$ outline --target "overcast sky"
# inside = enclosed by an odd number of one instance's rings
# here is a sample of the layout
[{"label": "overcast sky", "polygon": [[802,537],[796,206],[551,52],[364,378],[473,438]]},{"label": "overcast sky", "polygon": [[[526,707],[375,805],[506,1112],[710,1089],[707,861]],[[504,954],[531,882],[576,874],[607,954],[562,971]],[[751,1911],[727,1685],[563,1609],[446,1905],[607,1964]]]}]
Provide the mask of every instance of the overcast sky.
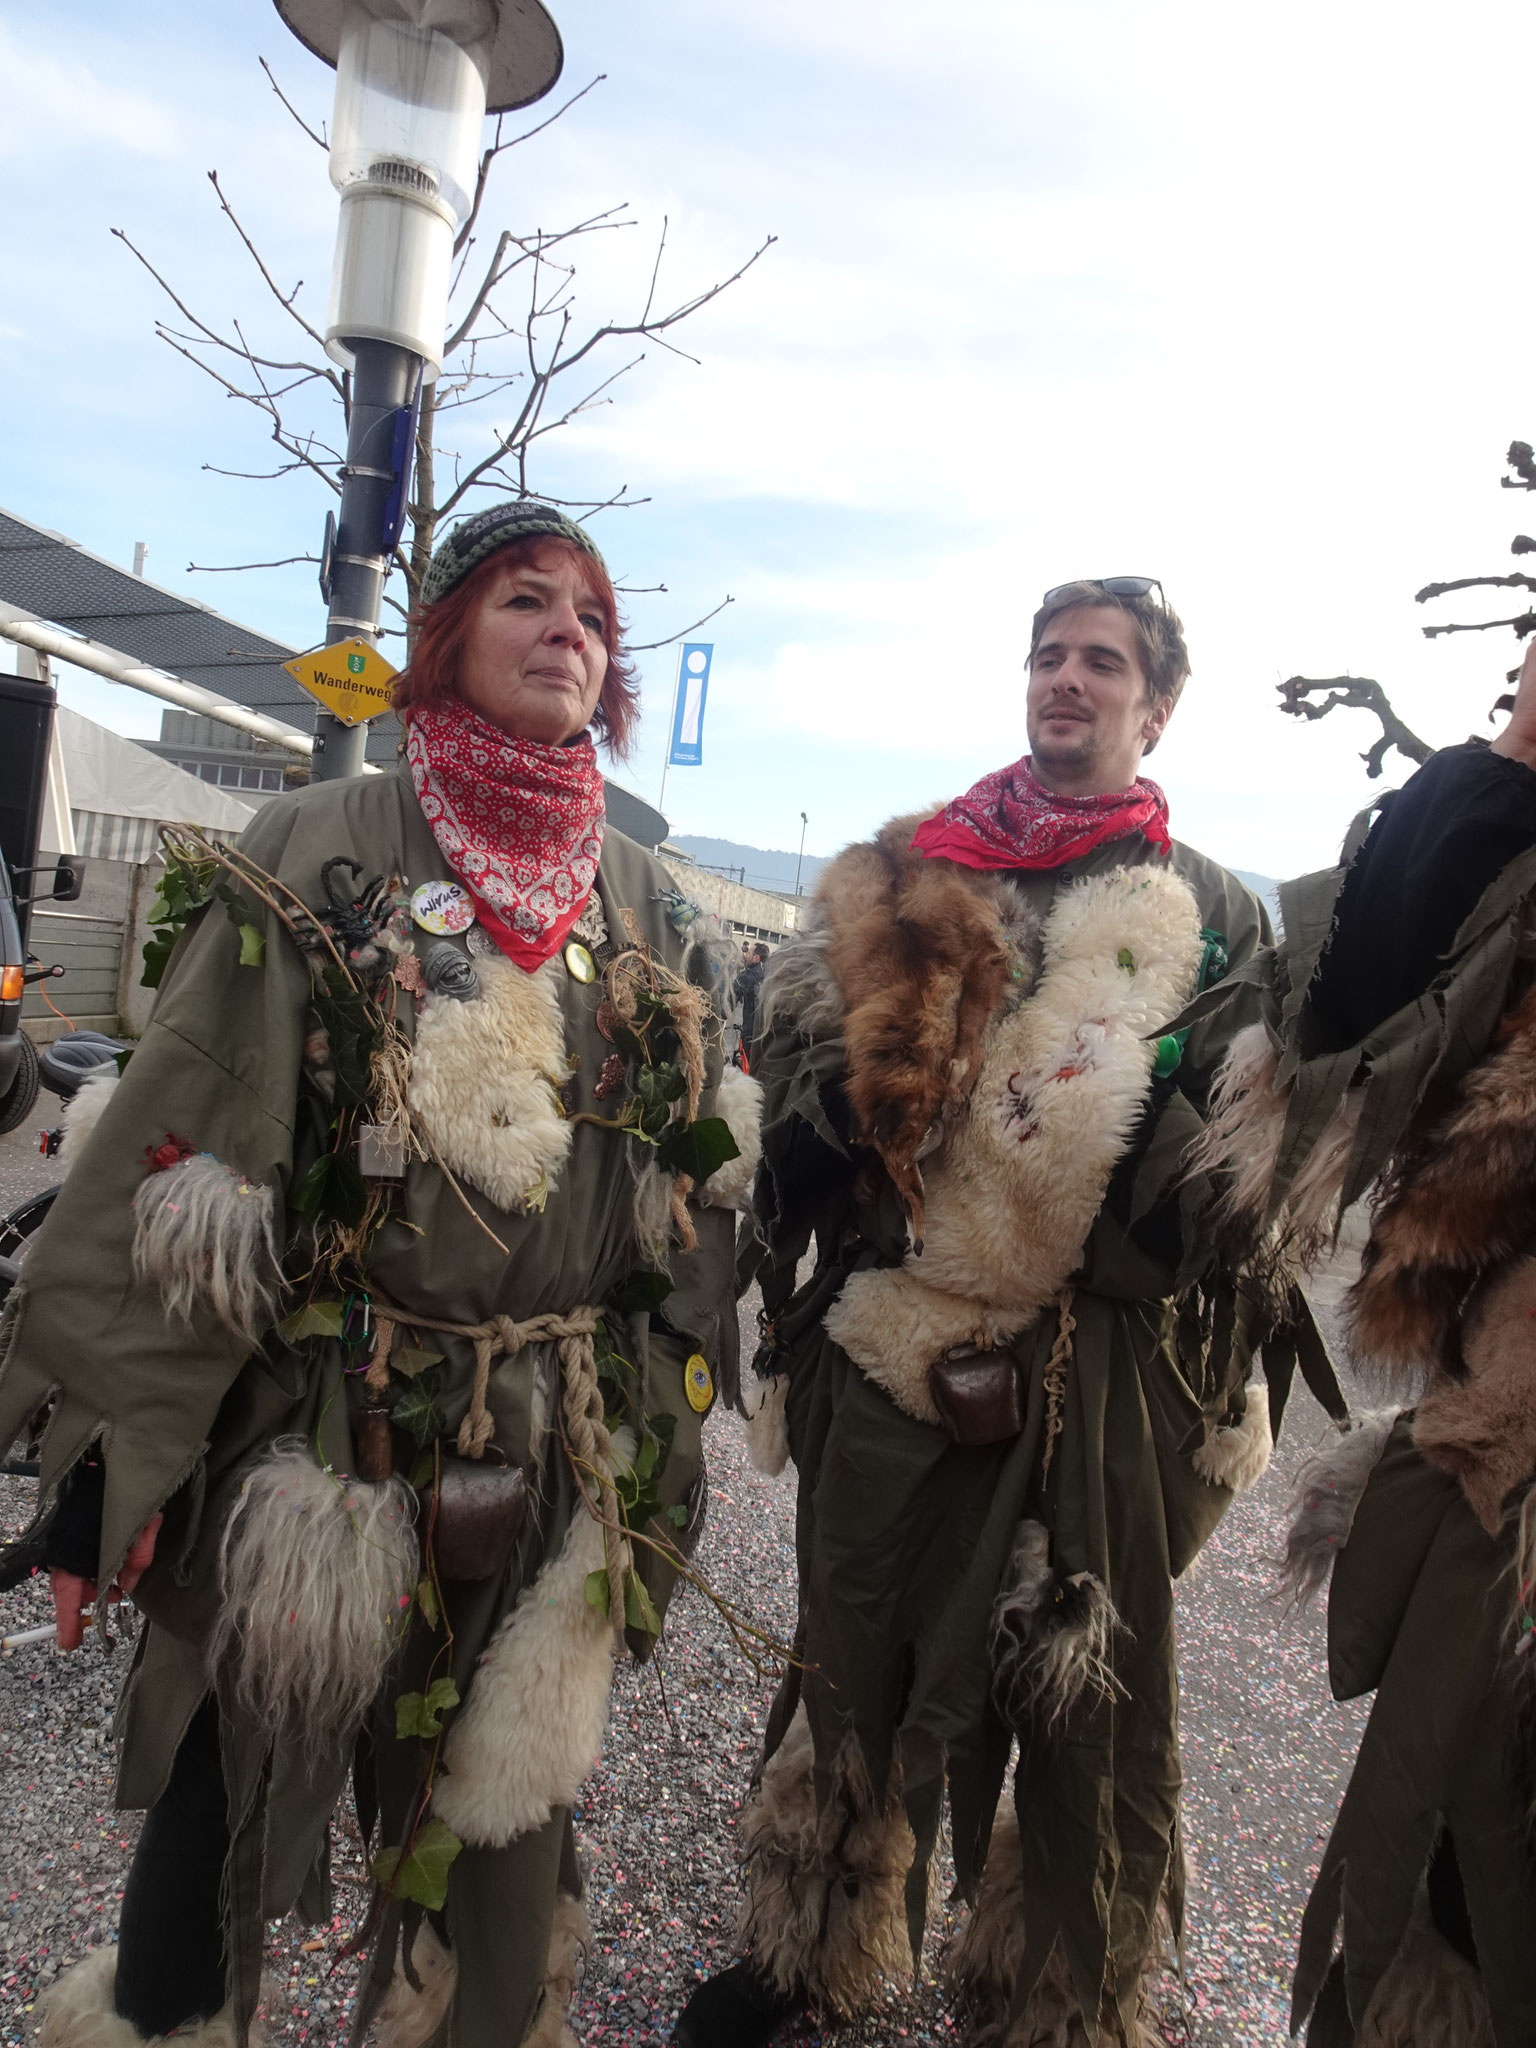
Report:
[{"label": "overcast sky", "polygon": [[[627,316],[640,300],[662,215],[672,222],[664,285],[681,296],[731,269],[770,232],[779,242],[742,283],[679,334],[699,366],[652,349],[603,409],[550,443],[534,483],[572,497],[625,485],[651,503],[595,526],[615,573],[669,594],[633,602],[634,638],[654,639],[732,595],[719,620],[702,769],[671,771],[667,806],[674,828],[793,848],[806,810],[809,850],[824,852],[1024,751],[1022,657],[1039,592],[1076,574],[1155,573],[1186,621],[1195,675],[1151,770],[1169,790],[1176,833],[1227,863],[1278,875],[1326,863],[1368,785],[1358,757],[1375,728],[1357,713],[1302,728],[1275,711],[1275,682],[1291,673],[1376,675],[1434,743],[1477,731],[1517,649],[1509,633],[1424,642],[1425,620],[1501,616],[1523,608],[1496,593],[1415,606],[1426,580],[1513,569],[1508,543],[1536,509],[1498,485],[1509,440],[1536,437],[1531,269],[1521,233],[1530,159],[1514,83],[1532,74],[1532,10],[1476,0],[1454,10],[1310,0],[1264,9],[1205,0],[975,0],[941,9],[898,0],[785,0],[753,8],[696,0],[552,0],[567,48],[563,91],[605,71],[606,82],[501,170],[486,227],[556,227],[622,200],[641,224],[587,244],[575,290],[578,321]],[[270,466],[259,423],[153,338],[158,292],[108,230],[125,228],[202,313],[280,331],[204,176],[215,167],[281,281],[322,319],[336,212],[324,160],[271,97],[258,56],[316,121],[329,119],[331,76],[290,37],[267,0],[50,0],[45,8],[0,0],[0,161],[8,193],[0,351],[8,386],[0,503],[125,565],[147,539],[151,576],[301,646],[324,630],[312,570],[188,578],[187,563],[280,557],[313,544],[329,498],[316,485],[239,483],[203,471]],[[676,656],[644,656],[647,719],[625,781],[655,799]],[[125,732],[157,732],[159,709],[110,686],[69,683],[68,701]]]}]

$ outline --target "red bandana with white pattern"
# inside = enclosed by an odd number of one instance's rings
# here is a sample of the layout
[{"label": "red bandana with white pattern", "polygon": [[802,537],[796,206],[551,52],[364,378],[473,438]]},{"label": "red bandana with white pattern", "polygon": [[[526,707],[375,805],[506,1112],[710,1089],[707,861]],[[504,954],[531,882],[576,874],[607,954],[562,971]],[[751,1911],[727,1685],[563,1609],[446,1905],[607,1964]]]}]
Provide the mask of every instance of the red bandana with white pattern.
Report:
[{"label": "red bandana with white pattern", "polygon": [[604,786],[590,734],[560,747],[507,734],[455,699],[410,713],[405,747],[417,798],[444,858],[474,894],[478,918],[503,953],[530,972],[552,956],[586,906],[596,877],[605,824]]},{"label": "red bandana with white pattern", "polygon": [[1087,854],[1106,841],[1139,832],[1165,854],[1169,849],[1168,808],[1162,789],[1148,778],[1138,777],[1126,790],[1078,797],[1051,792],[1036,780],[1028,756],[987,776],[918,827],[910,845],[926,857],[942,856],[972,869],[1051,869]]}]

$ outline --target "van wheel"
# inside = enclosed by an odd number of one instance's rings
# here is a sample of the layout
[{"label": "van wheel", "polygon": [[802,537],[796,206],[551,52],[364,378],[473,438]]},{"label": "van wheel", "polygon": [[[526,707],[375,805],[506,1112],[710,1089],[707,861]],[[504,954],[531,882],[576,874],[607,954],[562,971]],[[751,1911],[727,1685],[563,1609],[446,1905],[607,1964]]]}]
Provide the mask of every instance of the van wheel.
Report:
[{"label": "van wheel", "polygon": [[39,1091],[39,1063],[37,1050],[31,1039],[23,1033],[20,1037],[21,1056],[13,1086],[0,1104],[0,1133],[6,1133],[18,1127],[32,1111]]}]

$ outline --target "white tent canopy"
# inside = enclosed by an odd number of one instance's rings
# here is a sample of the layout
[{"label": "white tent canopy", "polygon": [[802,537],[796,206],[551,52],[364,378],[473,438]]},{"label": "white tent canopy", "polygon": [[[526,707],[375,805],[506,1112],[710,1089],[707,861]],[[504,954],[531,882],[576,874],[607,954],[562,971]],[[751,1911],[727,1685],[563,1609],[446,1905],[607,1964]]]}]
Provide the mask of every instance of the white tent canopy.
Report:
[{"label": "white tent canopy", "polygon": [[[205,826],[233,836],[244,830],[256,813],[253,808],[65,706],[57,707],[49,782],[59,812],[68,811],[74,845],[48,845],[46,850],[140,861],[153,855],[156,824],[168,821]],[[43,840],[63,839],[62,821],[51,802]]]}]

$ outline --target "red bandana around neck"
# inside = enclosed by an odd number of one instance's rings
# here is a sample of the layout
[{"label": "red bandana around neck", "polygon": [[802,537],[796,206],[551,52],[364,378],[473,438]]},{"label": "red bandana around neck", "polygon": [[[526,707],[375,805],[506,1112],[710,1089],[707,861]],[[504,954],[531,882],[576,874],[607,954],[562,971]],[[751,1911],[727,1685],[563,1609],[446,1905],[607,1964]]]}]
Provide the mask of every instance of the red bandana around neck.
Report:
[{"label": "red bandana around neck", "polygon": [[589,733],[562,747],[510,736],[455,699],[411,712],[405,748],[418,801],[445,860],[473,892],[480,921],[508,958],[530,972],[552,956],[585,907],[597,874],[605,823],[604,786]]},{"label": "red bandana around neck", "polygon": [[1061,795],[1046,789],[1033,775],[1028,756],[983,778],[918,828],[910,845],[926,857],[942,856],[972,869],[1051,869],[1086,854],[1103,843],[1140,830],[1154,846],[1166,851],[1170,846],[1167,799],[1158,785],[1141,776],[1126,790],[1090,796]]}]

